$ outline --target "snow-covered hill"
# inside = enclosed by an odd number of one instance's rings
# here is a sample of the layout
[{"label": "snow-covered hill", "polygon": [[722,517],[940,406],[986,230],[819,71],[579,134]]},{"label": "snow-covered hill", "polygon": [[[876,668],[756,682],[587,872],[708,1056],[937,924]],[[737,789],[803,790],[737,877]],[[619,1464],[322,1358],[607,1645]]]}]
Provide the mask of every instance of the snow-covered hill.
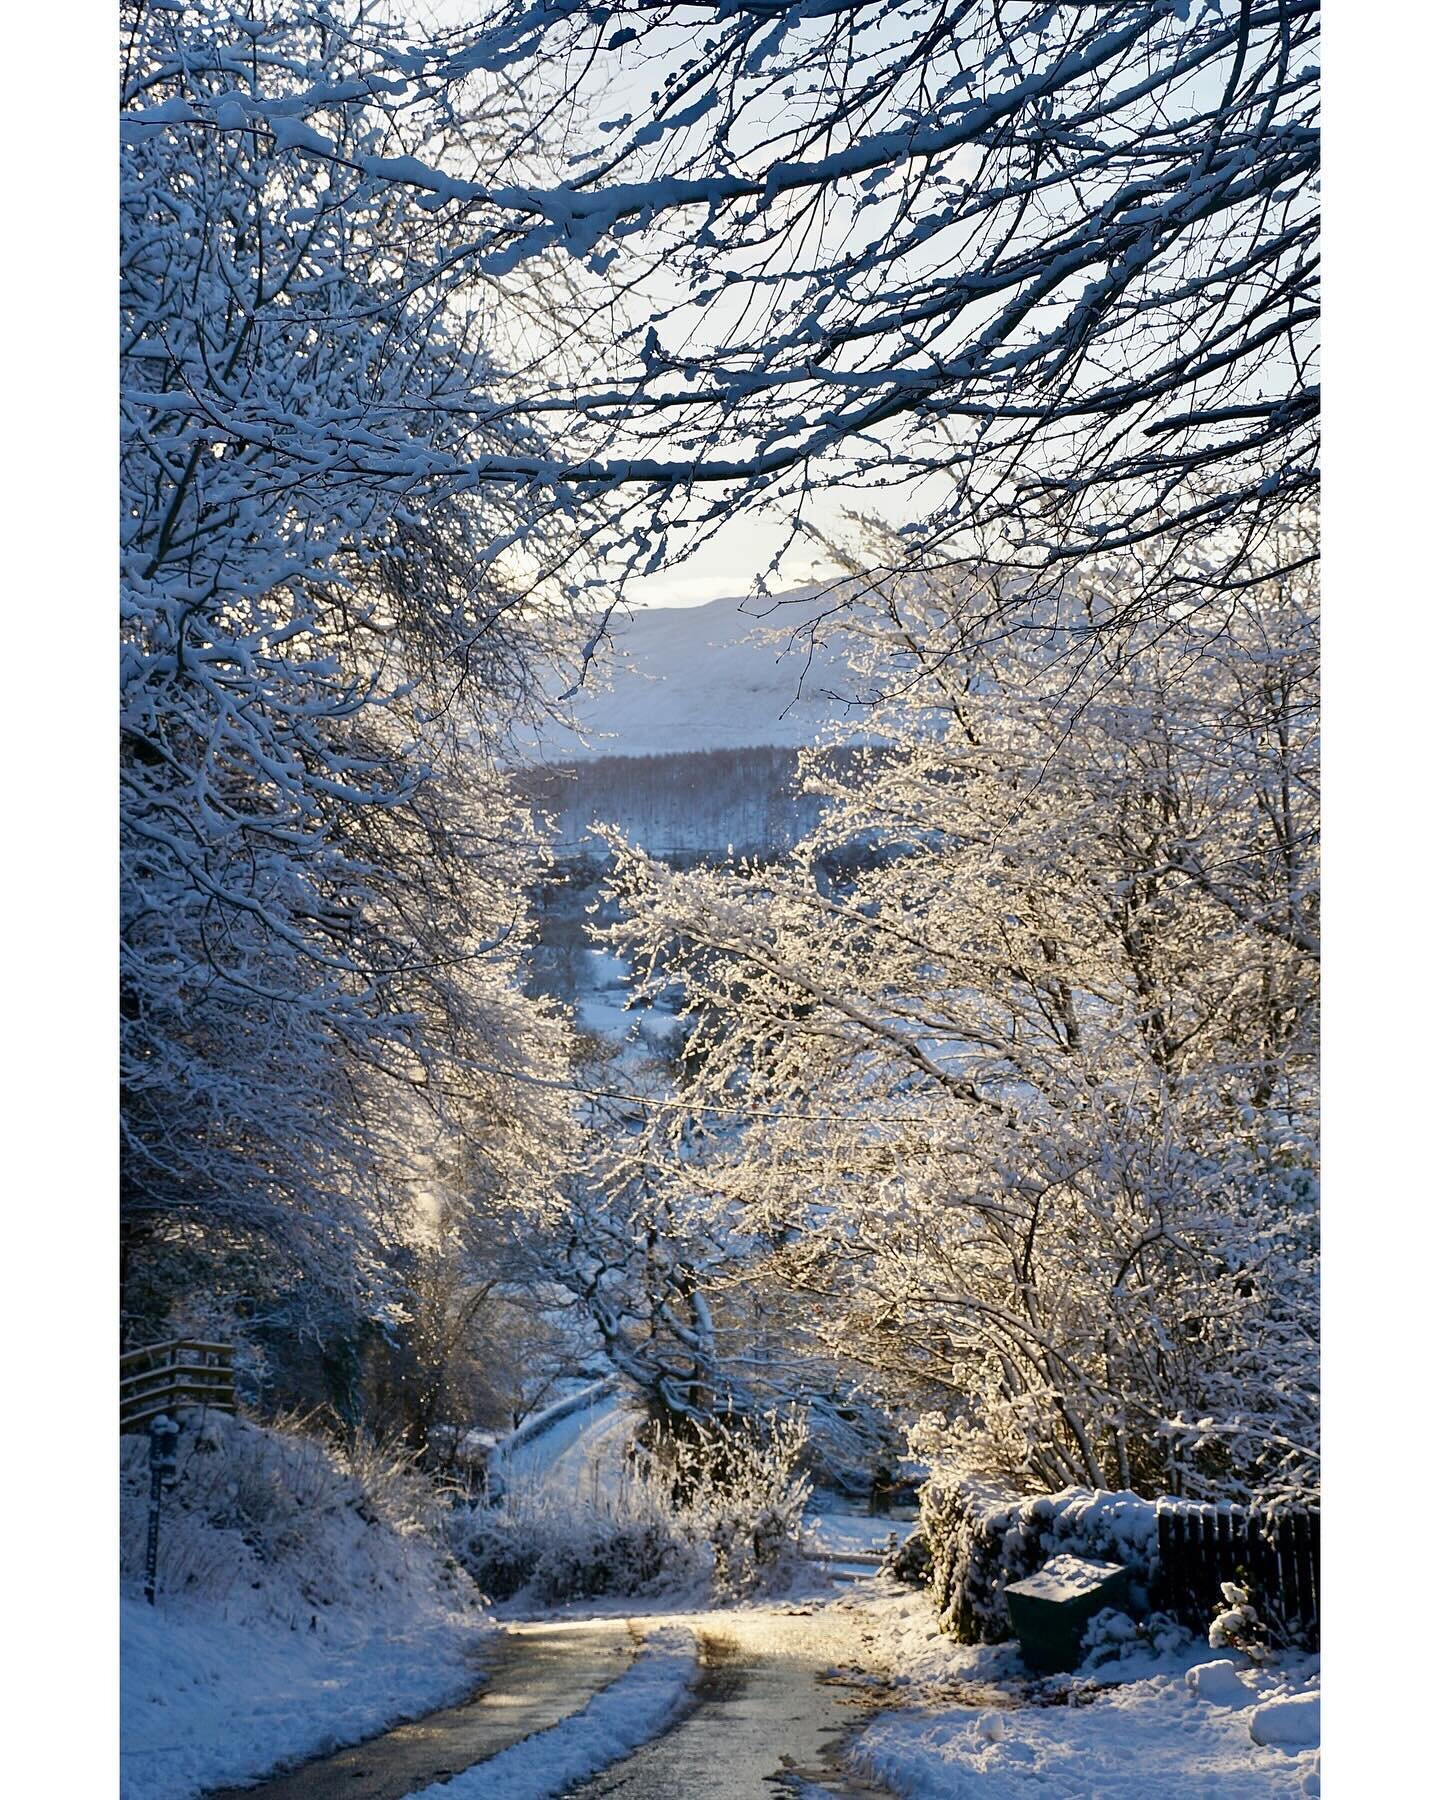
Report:
[{"label": "snow-covered hill", "polygon": [[611,619],[612,658],[571,702],[576,730],[553,727],[538,746],[542,761],[569,763],[595,757],[652,755],[763,745],[799,747],[834,721],[859,724],[864,710],[849,703],[861,687],[850,666],[843,637],[812,648],[805,626],[834,605],[819,595],[796,595],[774,603],[726,598],[693,607],[653,607]]},{"label": "snow-covered hill", "polygon": [[797,752],[820,737],[858,746],[863,740],[874,683],[858,672],[860,644],[829,621],[813,643],[809,625],[835,611],[835,595],[815,590],[772,601],[720,599],[695,607],[653,607],[611,619],[607,644],[584,687],[568,704],[573,725],[551,724],[537,744],[521,745],[528,767],[516,773],[519,793],[544,817],[561,860],[604,858],[590,828],[600,819],[659,856],[764,855],[790,847],[817,822],[819,803],[799,792]]}]

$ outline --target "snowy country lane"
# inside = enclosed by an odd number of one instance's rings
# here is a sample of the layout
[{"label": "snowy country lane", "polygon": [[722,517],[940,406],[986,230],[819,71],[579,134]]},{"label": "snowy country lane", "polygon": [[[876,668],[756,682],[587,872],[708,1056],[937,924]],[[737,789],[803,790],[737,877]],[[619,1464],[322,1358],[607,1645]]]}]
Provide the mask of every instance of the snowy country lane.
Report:
[{"label": "snowy country lane", "polygon": [[212,1790],[211,1800],[351,1800],[398,1800],[492,1757],[567,1718],[624,1674],[636,1649],[637,1637],[622,1618],[511,1625],[493,1641],[483,1686],[473,1697],[255,1786]]},{"label": "snowy country lane", "polygon": [[867,1722],[869,1697],[834,1674],[838,1663],[853,1663],[862,1647],[853,1615],[836,1610],[760,1609],[699,1615],[687,1621],[701,1638],[702,1664],[692,1707],[667,1733],[570,1793],[574,1800],[674,1800],[761,1800],[767,1795],[845,1796],[860,1800],[889,1795],[891,1790],[850,1772],[845,1765],[845,1740]]},{"label": "snowy country lane", "polygon": [[[759,1607],[738,1611],[517,1623],[505,1627],[492,1658],[485,1687],[477,1696],[253,1787],[217,1790],[215,1800],[403,1800],[409,1795],[502,1793],[593,1800],[612,1795],[629,1800],[758,1800],[766,1794],[828,1794],[862,1800],[888,1795],[892,1790],[846,1772],[844,1740],[866,1722],[866,1697],[833,1673],[838,1662],[854,1663],[864,1647],[854,1608]],[[620,1743],[619,1756],[590,1748],[597,1712],[629,1712],[627,1685],[638,1665],[637,1643],[692,1635],[700,1648],[694,1682],[678,1682],[657,1735],[642,1731]],[[550,1783],[546,1769],[562,1770],[578,1753],[593,1776]],[[510,1769],[520,1746],[526,1767]]]},{"label": "snowy country lane", "polygon": [[[869,1800],[895,1791],[847,1766],[848,1742],[870,1721],[888,1682],[868,1614],[878,1552],[892,1533],[892,1521],[869,1518],[850,1502],[811,1515],[815,1583],[800,1598],[734,1608],[689,1610],[684,1603],[582,1602],[537,1616],[513,1609],[483,1651],[483,1685],[467,1698],[248,1786],[209,1790],[210,1800],[494,1800],[759,1800],[765,1795],[833,1796]],[[634,1421],[609,1384],[596,1383],[549,1410],[504,1451],[505,1485],[544,1495],[603,1494],[621,1483]]]},{"label": "snowy country lane", "polygon": [[[723,1610],[634,1612],[613,1601],[590,1613],[581,1604],[541,1617],[511,1615],[483,1652],[484,1683],[468,1698],[249,1786],[210,1789],[213,1800],[401,1800],[421,1794],[505,1796],[693,1796],[732,1800],[789,1792],[861,1797],[891,1792],[844,1771],[844,1739],[866,1721],[861,1692],[829,1677],[836,1665],[869,1661],[861,1612],[849,1598],[828,1606],[808,1600]],[[505,1456],[506,1483],[555,1494],[600,1492],[619,1482],[633,1422],[610,1389],[597,1386],[560,1405]],[[890,1527],[845,1511],[814,1521],[819,1555],[845,1588],[874,1570],[848,1564],[847,1553],[877,1549]],[[671,1660],[648,1696],[642,1667],[649,1647],[682,1642],[686,1653]]]}]

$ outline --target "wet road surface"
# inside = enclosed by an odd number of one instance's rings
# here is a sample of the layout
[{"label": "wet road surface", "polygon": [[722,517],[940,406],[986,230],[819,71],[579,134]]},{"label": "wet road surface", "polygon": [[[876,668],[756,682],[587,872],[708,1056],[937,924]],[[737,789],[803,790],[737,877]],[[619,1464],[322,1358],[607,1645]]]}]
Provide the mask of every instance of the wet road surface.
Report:
[{"label": "wet road surface", "polygon": [[212,1791],[211,1800],[399,1800],[560,1722],[625,1672],[634,1654],[637,1639],[623,1618],[519,1625],[508,1628],[496,1641],[488,1659],[485,1686],[465,1702],[395,1728],[367,1742],[314,1761],[256,1786]]},{"label": "wet road surface", "polygon": [[687,1618],[702,1638],[702,1668],[692,1708],[670,1731],[604,1773],[567,1792],[566,1800],[756,1800],[816,1790],[853,1800],[873,1800],[889,1791],[846,1772],[843,1740],[864,1723],[870,1703],[868,1693],[831,1676],[834,1665],[854,1656],[855,1637],[833,1613],[797,1614],[759,1611]]}]

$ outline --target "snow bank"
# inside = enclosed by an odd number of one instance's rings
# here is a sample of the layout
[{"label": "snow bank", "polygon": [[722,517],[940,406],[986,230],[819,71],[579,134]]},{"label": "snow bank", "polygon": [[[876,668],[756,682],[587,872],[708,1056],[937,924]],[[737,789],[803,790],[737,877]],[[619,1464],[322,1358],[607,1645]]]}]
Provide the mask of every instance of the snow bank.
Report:
[{"label": "snow bank", "polygon": [[652,1633],[626,1672],[569,1718],[447,1781],[422,1790],[416,1800],[549,1800],[634,1752],[666,1729],[686,1701],[696,1669],[696,1640],[689,1630],[675,1626]]},{"label": "snow bank", "polygon": [[356,1741],[403,1718],[455,1700],[476,1684],[473,1655],[489,1629],[473,1585],[451,1561],[443,1536],[444,1513],[431,1486],[403,1459],[362,1443],[347,1449],[290,1426],[189,1413],[183,1414],[176,1486],[165,1497],[159,1541],[159,1605],[150,1608],[140,1595],[148,1496],[148,1441],[139,1434],[122,1439],[121,1791],[125,1800],[183,1800],[209,1787],[251,1780],[273,1768]]},{"label": "snow bank", "polygon": [[1257,1744],[1294,1750],[1317,1749],[1320,1741],[1320,1697],[1318,1691],[1276,1699],[1257,1708],[1250,1718],[1250,1735]]},{"label": "snow bank", "polygon": [[1252,1691],[1243,1681],[1234,1663],[1222,1659],[1199,1664],[1188,1670],[1185,1677],[1187,1686],[1205,1700],[1215,1705],[1246,1703],[1254,1699]]},{"label": "snow bank", "polygon": [[121,1599],[121,1800],[186,1800],[209,1789],[249,1781],[283,1763],[294,1762],[359,1741],[397,1722],[459,1699],[478,1683],[473,1654],[490,1628],[480,1616],[443,1618],[399,1633],[356,1623],[349,1642],[338,1642],[333,1634],[233,1624],[191,1609],[151,1608],[143,1600]]},{"label": "snow bank", "polygon": [[1281,1709],[1282,1728],[1296,1700],[1318,1704],[1318,1658],[1291,1655],[1261,1669],[1215,1655],[1201,1639],[1178,1631],[1166,1634],[1162,1649],[1136,1639],[1109,1656],[1099,1646],[1077,1675],[1037,1682],[1023,1671],[1015,1645],[963,1645],[941,1632],[932,1604],[920,1593],[881,1592],[868,1601],[863,1615],[874,1658],[892,1670],[887,1682],[913,1710],[881,1714],[858,1741],[854,1758],[863,1769],[913,1800],[1019,1800],[1138,1800],[1238,1800],[1319,1793],[1319,1755],[1313,1741],[1307,1746],[1256,1743],[1253,1725]]},{"label": "snow bank", "polygon": [[[159,1540],[158,1588],[165,1607],[186,1606],[195,1614],[266,1629],[310,1631],[350,1641],[350,1616],[388,1616],[393,1629],[432,1623],[438,1614],[475,1604],[474,1590],[454,1569],[443,1534],[448,1512],[434,1486],[406,1456],[362,1440],[344,1447],[291,1420],[261,1426],[248,1419],[182,1411],[175,1486],[166,1493]],[[139,1433],[121,1437],[121,1590],[138,1599],[143,1575],[149,1489],[148,1440]]]},{"label": "snow bank", "polygon": [[[1254,1720],[1288,1709],[1318,1704],[1318,1695],[1282,1698],[1255,1707],[1256,1689],[1247,1690],[1248,1707],[1211,1705],[1176,1674],[1125,1683],[1082,1705],[1023,1706],[1010,1710],[961,1708],[883,1715],[862,1735],[854,1759],[869,1773],[914,1800],[1031,1800],[1041,1792],[1050,1800],[1182,1800],[1275,1800],[1319,1793],[1318,1752],[1313,1741],[1297,1755],[1254,1738]],[[1283,1677],[1255,1677],[1256,1685],[1283,1681]]]}]

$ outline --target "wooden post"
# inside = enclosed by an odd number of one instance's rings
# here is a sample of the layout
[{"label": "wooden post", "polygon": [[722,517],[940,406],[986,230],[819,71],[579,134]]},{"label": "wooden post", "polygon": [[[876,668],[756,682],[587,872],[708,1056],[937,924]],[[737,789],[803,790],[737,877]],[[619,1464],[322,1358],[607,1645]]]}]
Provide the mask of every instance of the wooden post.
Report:
[{"label": "wooden post", "polygon": [[1164,1502],[1157,1504],[1156,1514],[1158,1558],[1158,1572],[1156,1602],[1159,1609],[1176,1613],[1178,1609],[1174,1594],[1173,1514]]},{"label": "wooden post", "polygon": [[1190,1621],[1192,1628],[1204,1630],[1212,1613],[1205,1578],[1205,1555],[1200,1508],[1192,1503],[1187,1507],[1186,1526],[1187,1554],[1187,1589],[1190,1606]]},{"label": "wooden post", "polygon": [[1287,1637],[1295,1641],[1301,1635],[1300,1612],[1300,1597],[1301,1581],[1298,1552],[1296,1514],[1288,1511],[1277,1520],[1277,1548],[1280,1567],[1281,1593],[1281,1613]]},{"label": "wooden post", "polygon": [[150,1452],[151,1486],[146,1552],[145,1597],[150,1606],[155,1604],[158,1557],[158,1535],[163,1484],[175,1471],[179,1428],[162,1414],[153,1420],[150,1427]]}]

